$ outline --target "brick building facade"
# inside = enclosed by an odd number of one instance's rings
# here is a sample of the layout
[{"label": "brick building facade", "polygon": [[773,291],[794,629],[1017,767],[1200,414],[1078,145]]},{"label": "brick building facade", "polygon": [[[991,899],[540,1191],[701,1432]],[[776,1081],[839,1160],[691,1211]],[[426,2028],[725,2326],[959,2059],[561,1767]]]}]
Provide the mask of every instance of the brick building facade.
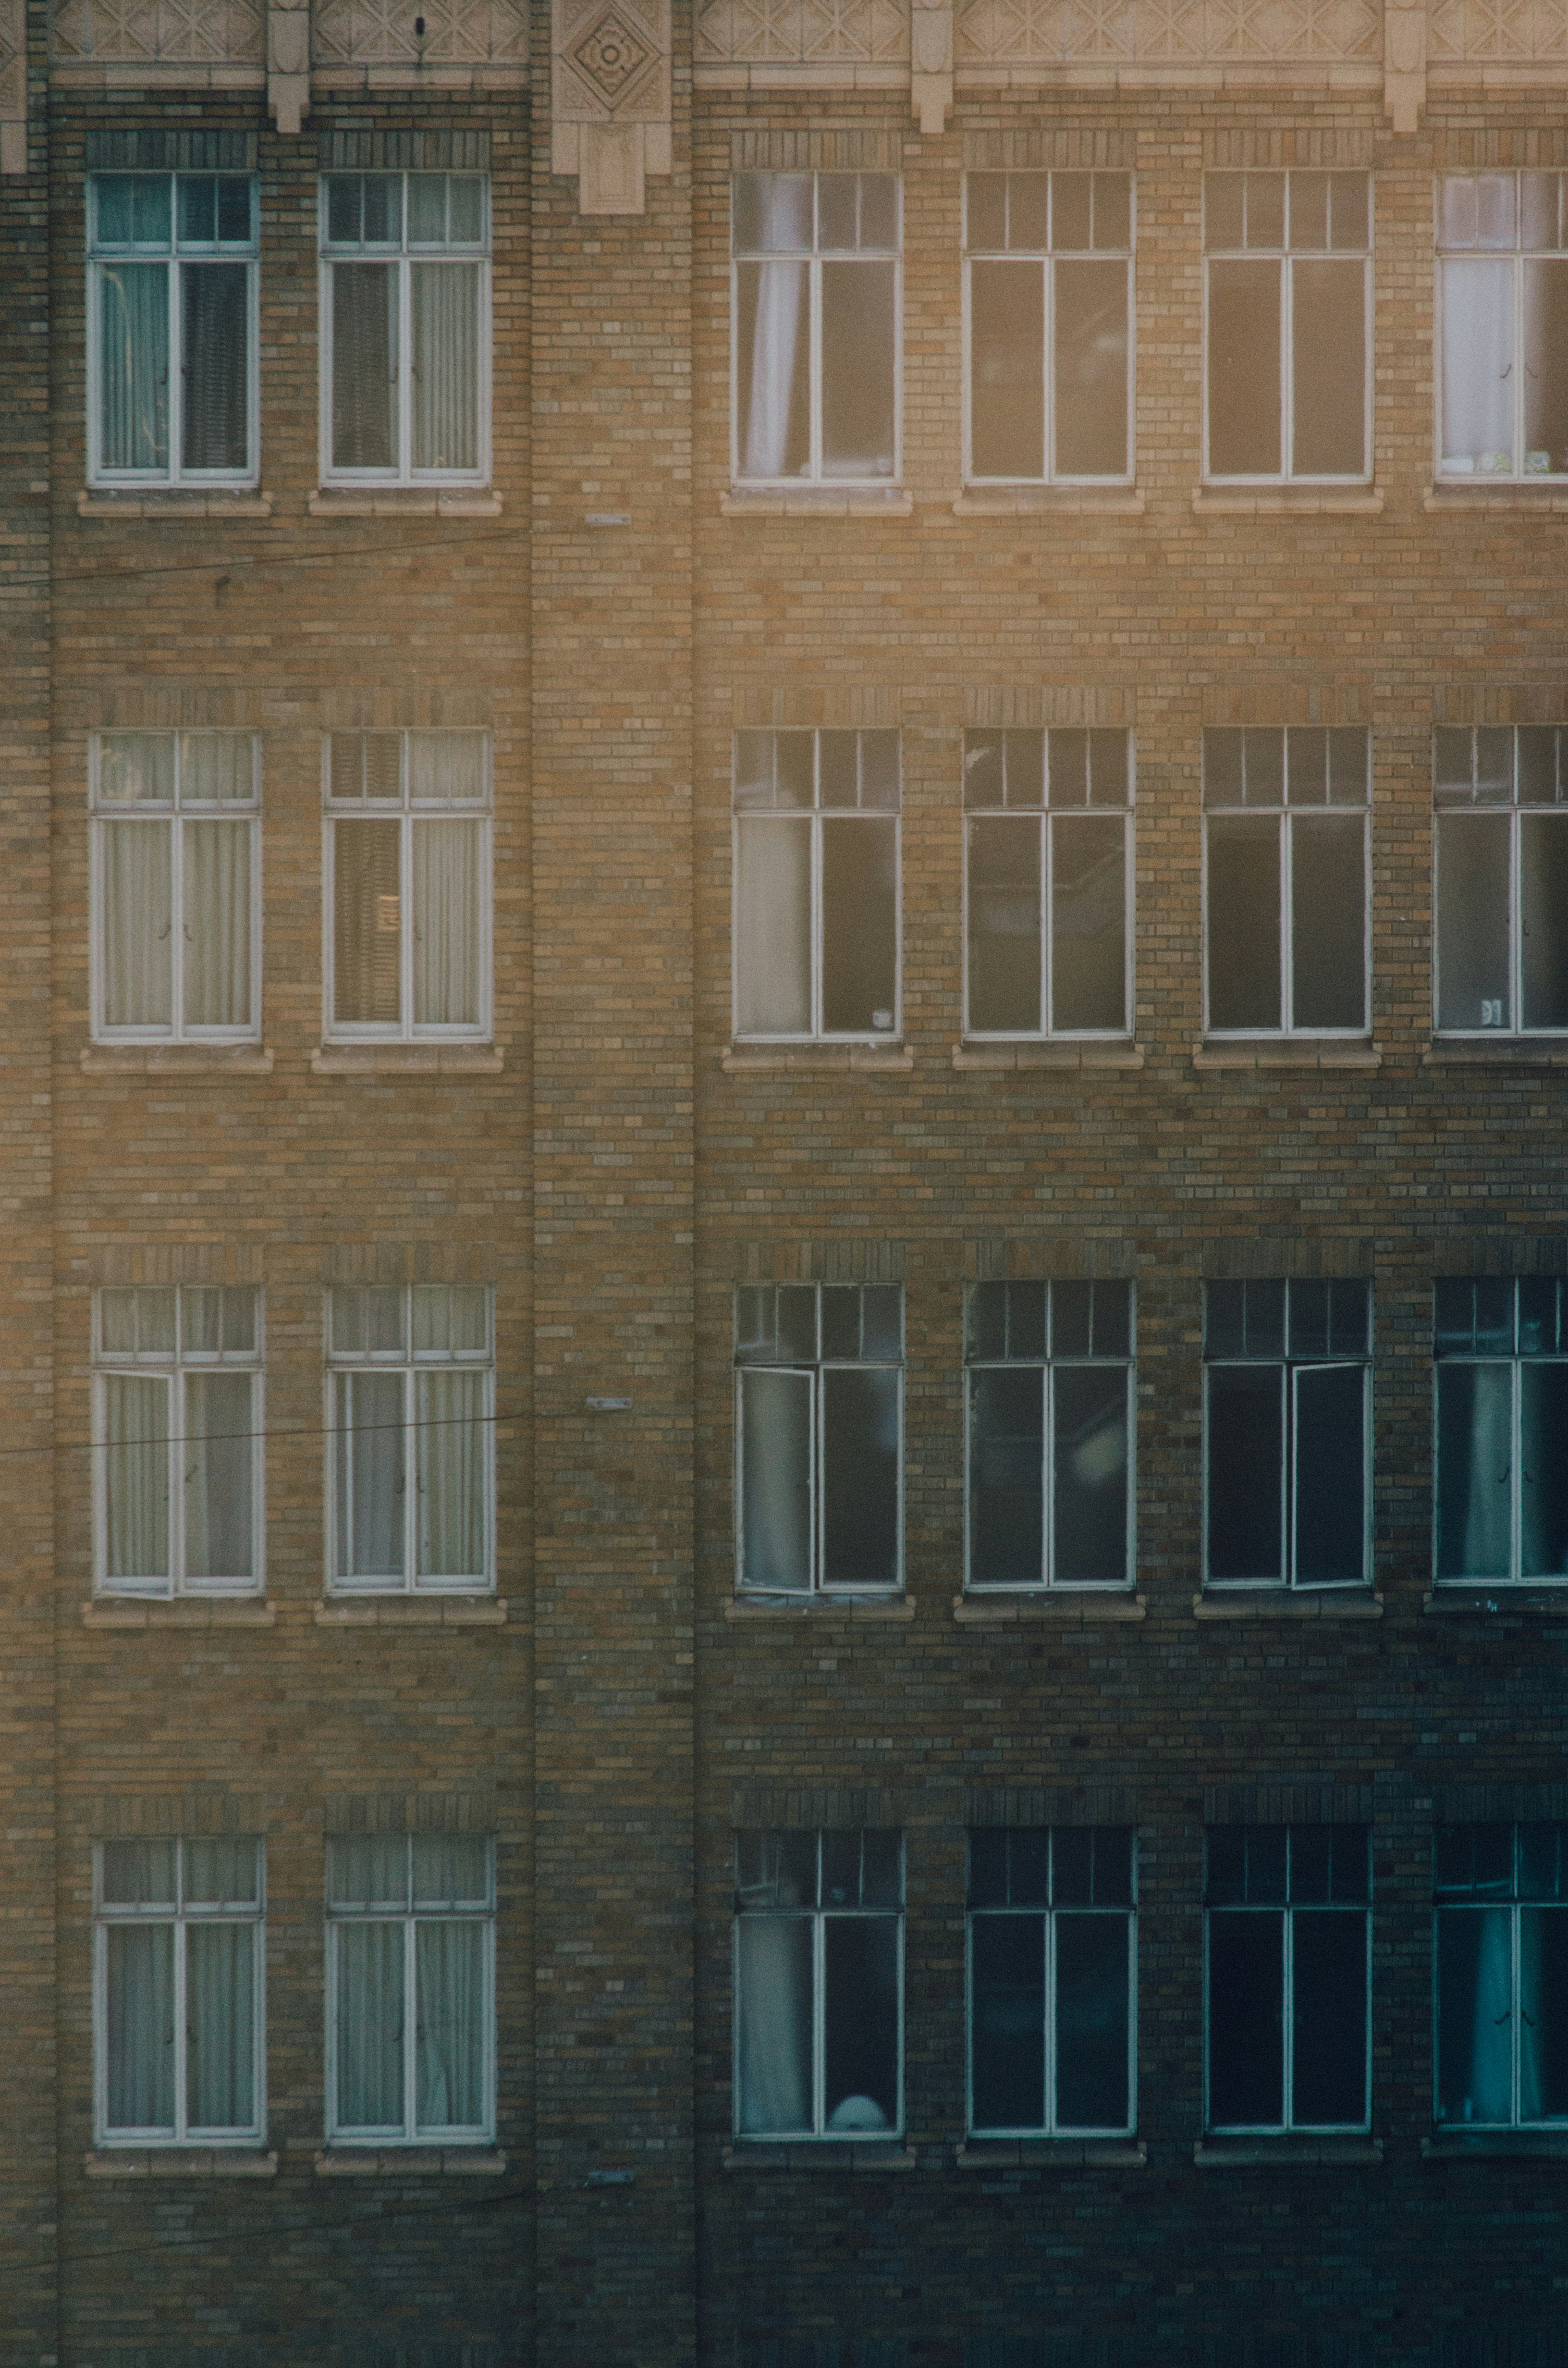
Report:
[{"label": "brick building facade", "polygon": [[29,2368],[578,2368],[609,2360],[735,2368],[1548,2368],[1562,2348],[1568,2016],[1562,1883],[1568,1230],[1562,1212],[1564,657],[1568,13],[1438,0],[1267,11],[876,0],[455,8],[16,6],[0,13],[3,458],[6,1525],[0,2361]]}]

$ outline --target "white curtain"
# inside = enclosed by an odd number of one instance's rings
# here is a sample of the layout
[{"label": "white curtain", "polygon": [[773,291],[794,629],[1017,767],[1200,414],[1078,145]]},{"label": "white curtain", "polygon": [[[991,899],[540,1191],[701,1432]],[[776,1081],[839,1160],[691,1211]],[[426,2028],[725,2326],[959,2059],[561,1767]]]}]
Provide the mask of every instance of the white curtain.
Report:
[{"label": "white curtain", "polygon": [[805,1034],[811,1028],[811,822],[748,818],[736,825],[735,962],[737,985],[736,1029],[739,1034]]},{"label": "white curtain", "polygon": [[172,1024],[172,823],[160,821],[107,821],[100,823],[104,933],[104,1019],[108,1027],[169,1028]]},{"label": "white curtain", "polygon": [[1464,2119],[1484,2123],[1507,2123],[1512,2118],[1512,2050],[1511,1909],[1499,1907],[1481,1910],[1468,2081],[1461,2112]]},{"label": "white curtain", "polygon": [[483,825],[477,818],[437,820],[419,818],[412,822],[413,978],[414,1023],[417,1026],[478,1026],[481,1015],[480,972]]},{"label": "white curtain", "polygon": [[1511,1372],[1506,1365],[1473,1366],[1473,1393],[1464,1535],[1463,1573],[1474,1577],[1507,1576],[1511,1565],[1510,1516],[1512,1449],[1511,1429]]},{"label": "white curtain", "polygon": [[419,1920],[415,1926],[417,2123],[420,2129],[482,2128],[484,2123],[484,1925],[473,1920]]},{"label": "white curtain", "polygon": [[403,1577],[405,1557],[405,1488],[403,1377],[401,1373],[355,1373],[337,1376],[335,1401],[336,1480],[337,1576],[342,1580]]},{"label": "white curtain", "polygon": [[246,1028],[251,1023],[251,869],[252,826],[248,821],[190,821],[184,824],[184,976],[186,1021],[188,1026]]},{"label": "white curtain", "polygon": [[106,1522],[106,1577],[110,1583],[168,1579],[171,1574],[169,1520],[169,1381],[156,1376],[110,1374],[104,1378]]},{"label": "white curtain", "polygon": [[749,402],[742,441],[742,478],[777,478],[784,473],[791,445],[791,427],[802,425],[792,420],[796,389],[798,346],[805,335],[810,267],[803,261],[781,261],[741,266],[743,274],[755,281],[755,307],[749,382]]},{"label": "white curtain", "polygon": [[810,1918],[742,1915],[738,1919],[740,2125],[747,2133],[810,2132],[812,2125],[812,1926]]},{"label": "white curtain", "polygon": [[431,803],[449,804],[480,803],[485,798],[484,734],[470,731],[410,732],[408,748],[409,796],[414,804]]},{"label": "white curtain", "polygon": [[811,1483],[812,1378],[805,1372],[750,1368],[741,1374],[742,1420],[743,1580],[746,1586],[795,1592],[810,1589],[812,1563]]},{"label": "white curtain", "polygon": [[407,1839],[401,1834],[364,1834],[333,1838],[328,1848],[328,1897],[335,1907],[347,1904],[401,1907],[408,1906],[409,1850]]},{"label": "white curtain", "polygon": [[107,1931],[107,2121],[111,2130],[174,2130],[175,2121],[173,1924],[110,1925]]},{"label": "white curtain", "polygon": [[182,1458],[185,1493],[185,1576],[187,1581],[253,1579],[255,1573],[253,1495],[254,1449],[249,1434],[253,1428],[252,1378],[247,1372],[198,1372],[187,1374]]},{"label": "white curtain", "polygon": [[480,266],[476,263],[418,262],[412,265],[413,467],[417,471],[472,471],[478,467],[478,405]]},{"label": "white curtain", "polygon": [[168,265],[162,263],[100,264],[101,429],[102,465],[108,470],[166,471],[168,464]]},{"label": "white curtain", "polygon": [[183,735],[180,749],[181,794],[184,803],[250,804],[256,796],[252,737],[244,733],[204,733]]},{"label": "white curtain", "polygon": [[490,1891],[490,1844],[482,1837],[439,1832],[415,1836],[412,1842],[413,1898],[415,1908],[447,1907],[487,1902]]},{"label": "white curtain", "polygon": [[343,2127],[403,2131],[404,1923],[369,1920],[337,1925],[335,2018],[337,2122]]},{"label": "white curtain", "polygon": [[1443,263],[1443,469],[1460,473],[1485,471],[1489,461],[1511,471],[1514,465],[1515,360],[1515,283],[1512,259],[1469,259]]},{"label": "white curtain", "polygon": [[246,1922],[190,1923],[186,1927],[187,2066],[187,2120],[189,2129],[238,2130],[253,2128],[256,2119],[254,2023],[255,1927]]},{"label": "white curtain", "polygon": [[1565,2005],[1554,1978],[1562,1962],[1561,1941],[1554,1952],[1550,1946],[1549,1919],[1555,1921],[1557,1933],[1563,1932],[1565,1909],[1524,1907],[1519,1912],[1520,1949],[1519,2121],[1528,2123],[1562,2117],[1562,2101],[1548,2091],[1552,2036],[1562,2021]]},{"label": "white curtain", "polygon": [[485,1490],[484,1373],[475,1371],[422,1371],[416,1374],[417,1409],[416,1460],[418,1496],[417,1569],[419,1577],[481,1578],[485,1575]]}]

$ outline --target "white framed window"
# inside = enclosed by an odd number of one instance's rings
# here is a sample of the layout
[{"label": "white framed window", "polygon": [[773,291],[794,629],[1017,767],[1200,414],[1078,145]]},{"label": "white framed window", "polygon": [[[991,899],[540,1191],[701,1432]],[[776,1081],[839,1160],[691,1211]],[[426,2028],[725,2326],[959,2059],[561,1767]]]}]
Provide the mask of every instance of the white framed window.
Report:
[{"label": "white framed window", "polygon": [[488,1285],[335,1286],[328,1293],[328,1585],[343,1592],[491,1591],[494,1585],[494,1368],[493,1292]]},{"label": "white framed window", "polygon": [[966,1302],[967,1424],[967,1587],[973,1589],[1125,1587],[1131,1579],[1133,1387],[1132,1290],[1124,1281],[1013,1281],[971,1284]]},{"label": "white framed window", "polygon": [[106,2145],[257,2145],[266,2128],[263,1846],[255,1838],[106,1839],[94,1850],[95,2124],[97,2142]]},{"label": "white framed window", "polygon": [[1436,1025],[1440,1033],[1468,1035],[1559,1033],[1568,1029],[1568,728],[1549,726],[1438,727],[1434,735],[1436,913],[1435,976]]},{"label": "white framed window", "polygon": [[964,1030],[969,1036],[1124,1036],[1129,1032],[1131,985],[1132,795],[1131,735],[1121,729],[971,730],[964,736],[966,985]]},{"label": "white framed window", "polygon": [[104,486],[254,484],[258,468],[258,249],[256,181],[251,174],[94,174],[87,183],[88,482]]},{"label": "white framed window", "polygon": [[896,1588],[902,1582],[903,1291],[897,1284],[770,1284],[738,1288],[735,1298],[737,1584],[742,1588],[797,1594]]},{"label": "white framed window", "polygon": [[1437,1281],[1435,1292],[1436,1577],[1438,1583],[1529,1584],[1568,1581],[1568,1285],[1560,1278],[1460,1279]]},{"label": "white framed window", "polygon": [[1370,2123],[1370,1878],[1368,1828],[1357,1825],[1215,1826],[1207,1829],[1205,1885],[1207,2127],[1212,2131],[1366,2130]]},{"label": "white framed window", "polygon": [[1209,1583],[1308,1588],[1364,1585],[1369,1569],[1370,1294],[1364,1281],[1211,1281],[1205,1285],[1205,1577]]},{"label": "white framed window", "polygon": [[327,1845],[327,2135],[335,2143],[380,2145],[482,2142],[494,2135],[494,1979],[495,1896],[494,1843],[483,1837],[439,1834],[329,1836]]},{"label": "white framed window", "polygon": [[734,1031],[737,1038],[888,1040],[901,1033],[900,896],[901,749],[897,730],[743,731],[735,735],[733,757],[733,866]]},{"label": "white framed window", "polygon": [[250,1286],[181,1285],[103,1288],[95,1293],[93,1311],[96,1581],[99,1592],[149,1596],[242,1594],[259,1591],[263,1584],[263,1398],[261,1294]]},{"label": "white framed window", "polygon": [[482,731],[346,731],[330,734],[324,746],[325,970],[325,1030],[332,1039],[485,1041],[492,1032],[492,780],[490,739]]},{"label": "white framed window", "polygon": [[483,176],[441,173],[329,174],[321,183],[321,447],[325,482],[485,484],[490,474],[490,237],[488,182]]},{"label": "white framed window", "polygon": [[965,474],[970,482],[1127,482],[1131,474],[1132,184],[1125,171],[970,172],[965,177],[965,294],[968,356]]},{"label": "white framed window", "polygon": [[733,472],[736,483],[894,483],[900,475],[902,190],[899,176],[884,173],[740,173],[732,182]]},{"label": "white framed window", "polygon": [[1206,1030],[1211,1034],[1360,1035],[1368,1028],[1369,921],[1369,735],[1362,728],[1206,728],[1203,753]]},{"label": "white framed window", "polygon": [[1549,1823],[1441,1826],[1435,1831],[1436,2122],[1449,2129],[1539,2127],[1568,2123],[1568,1828]]},{"label": "white framed window", "polygon": [[260,738],[244,733],[110,732],[90,740],[92,1030],[103,1042],[256,1042],[261,1032]]},{"label": "white framed window", "polygon": [[897,1832],[867,1828],[839,1832],[742,1830],[735,1835],[734,1990],[734,2127],[740,2137],[800,2137],[858,2142],[900,2135],[903,2123],[903,1836]]},{"label": "white framed window", "polygon": [[1206,341],[1205,475],[1211,479],[1365,480],[1370,472],[1371,234],[1369,175],[1358,171],[1208,172],[1204,180]]},{"label": "white framed window", "polygon": [[1534,479],[1568,473],[1568,222],[1562,172],[1528,170],[1439,176],[1436,189],[1438,324],[1438,473],[1445,478]]},{"label": "white framed window", "polygon": [[1135,1836],[1131,1828],[1062,1827],[972,1828],[968,1837],[968,2128],[980,2136],[1115,2135],[1131,2133],[1135,2123]]}]

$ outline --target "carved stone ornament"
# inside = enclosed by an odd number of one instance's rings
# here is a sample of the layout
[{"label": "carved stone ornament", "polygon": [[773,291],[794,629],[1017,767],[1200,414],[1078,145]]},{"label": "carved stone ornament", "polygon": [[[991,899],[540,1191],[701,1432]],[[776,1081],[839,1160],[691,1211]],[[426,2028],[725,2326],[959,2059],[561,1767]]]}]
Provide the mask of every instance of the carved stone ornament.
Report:
[{"label": "carved stone ornament", "polygon": [[949,0],[912,0],[911,28],[911,104],[923,134],[935,135],[943,132],[953,101],[953,11]]},{"label": "carved stone ornament", "polygon": [[671,172],[671,0],[551,0],[552,172],[578,176],[578,210],[585,214],[642,214],[645,206],[645,177]]},{"label": "carved stone ornament", "polygon": [[27,168],[27,67],[25,36],[25,0],[0,0],[0,174],[23,174]]},{"label": "carved stone ornament", "polygon": [[1427,26],[1425,0],[1415,6],[1386,6],[1384,18],[1384,107],[1396,134],[1414,133],[1426,96]]}]

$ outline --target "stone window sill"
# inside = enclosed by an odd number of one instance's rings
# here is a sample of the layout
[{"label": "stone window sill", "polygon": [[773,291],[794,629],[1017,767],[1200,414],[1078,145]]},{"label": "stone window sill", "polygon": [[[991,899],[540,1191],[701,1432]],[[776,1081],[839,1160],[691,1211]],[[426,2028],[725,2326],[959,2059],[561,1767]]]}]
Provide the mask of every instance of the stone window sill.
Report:
[{"label": "stone window sill", "polygon": [[1356,1588],[1301,1591],[1261,1588],[1223,1594],[1213,1592],[1193,1596],[1193,1617],[1206,1621],[1261,1619],[1312,1620],[1380,1620],[1383,1615],[1383,1597],[1379,1593]]},{"label": "stone window sill", "polygon": [[1086,2168],[1141,2169],[1146,2167],[1147,2146],[1133,2139],[1075,2139],[1062,2137],[1044,2137],[1037,2139],[1002,2140],[971,2139],[955,2146],[953,2161],[957,2169],[980,2172],[1008,2169],[1028,2170]]},{"label": "stone window sill", "polygon": [[731,518],[905,518],[914,514],[912,495],[900,487],[886,487],[786,489],[780,488],[734,489],[721,497],[720,515]]},{"label": "stone window sill", "polygon": [[952,500],[953,515],[976,518],[1002,516],[1082,515],[1143,516],[1146,507],[1142,494],[1133,485],[1084,485],[1063,484],[973,485]]},{"label": "stone window sill", "polygon": [[1545,1041],[1498,1035],[1494,1038],[1452,1039],[1433,1042],[1422,1053],[1422,1066],[1519,1067],[1546,1068],[1568,1066],[1568,1042],[1562,1039]]},{"label": "stone window sill", "polygon": [[953,1599],[952,1614],[955,1623],[983,1625],[1038,1622],[1078,1627],[1096,1626],[1107,1622],[1142,1622],[1146,1616],[1146,1600],[1141,1594],[1108,1590],[1099,1592],[1004,1595],[971,1594]]},{"label": "stone window sill", "polygon": [[723,2169],[730,2172],[760,2169],[890,2173],[915,2170],[919,2160],[915,2150],[894,2139],[846,2141],[835,2139],[803,2140],[791,2141],[740,2140],[722,2149],[721,2159]]},{"label": "stone window sill", "polygon": [[1420,2152],[1423,2159],[1453,2161],[1471,2157],[1499,2159],[1510,2157],[1568,2160],[1568,2132],[1494,2129],[1472,2132],[1458,2128],[1439,2131],[1423,2138]]},{"label": "stone window sill", "polygon": [[506,2172],[508,2159],[504,2150],[478,2144],[472,2146],[429,2147],[335,2147],[315,2153],[313,2166],[316,2176],[409,2178],[449,2175],[499,2176]]},{"label": "stone window sill", "polygon": [[841,1043],[724,1046],[720,1056],[720,1065],[725,1074],[776,1072],[879,1071],[903,1074],[914,1069],[914,1053],[895,1041],[885,1043]]},{"label": "stone window sill", "polygon": [[1568,1585],[1551,1594],[1534,1587],[1500,1583],[1489,1592],[1463,1583],[1434,1588],[1423,1598],[1422,1609],[1425,1615],[1482,1619],[1525,1614],[1550,1619],[1568,1618]]},{"label": "stone window sill", "polygon": [[377,487],[326,487],[311,494],[307,505],[308,515],[317,518],[349,518],[428,516],[453,517],[498,517],[504,512],[501,495],[484,487],[386,486]]},{"label": "stone window sill", "polygon": [[216,2178],[275,2178],[278,2173],[278,2153],[249,2147],[224,2148],[142,2147],[122,2149],[106,2147],[94,2150],[85,2157],[85,2171],[88,2178],[168,2178],[203,2180]]},{"label": "stone window sill", "polygon": [[395,1596],[365,1600],[332,1599],[318,1601],[313,1608],[313,1624],[327,1626],[393,1627],[398,1626],[496,1626],[507,1624],[507,1603],[491,1597],[467,1597]]},{"label": "stone window sill", "polygon": [[1289,2132],[1277,2136],[1210,2137],[1194,2146],[1193,2157],[1196,2167],[1211,2169],[1249,2169],[1272,2165],[1289,2169],[1312,2166],[1336,2167],[1381,2165],[1383,2146],[1380,2140],[1353,2135],[1319,2137]]},{"label": "stone window sill", "polygon": [[163,1076],[236,1074],[264,1076],[272,1074],[276,1060],[271,1048],[249,1042],[232,1046],[214,1043],[149,1044],[123,1043],[85,1045],[80,1053],[80,1068],[88,1076],[136,1075]]},{"label": "stone window sill", "polygon": [[1423,493],[1422,507],[1427,512],[1504,510],[1556,513],[1568,512],[1568,484],[1560,479],[1538,481],[1481,478],[1434,481]]},{"label": "stone window sill", "polygon": [[277,1612],[273,1603],[260,1597],[218,1598],[184,1597],[146,1599],[97,1596],[82,1604],[82,1623],[86,1628],[108,1630],[145,1630],[151,1628],[209,1628],[274,1627]]},{"label": "stone window sill", "polygon": [[1381,1049],[1368,1040],[1288,1038],[1241,1040],[1208,1038],[1193,1045],[1192,1067],[1200,1072],[1233,1069],[1374,1071],[1381,1067]]},{"label": "stone window sill", "polygon": [[1384,510],[1384,496],[1379,488],[1363,485],[1326,485],[1301,484],[1261,486],[1202,486],[1193,490],[1191,507],[1197,515],[1376,515]]},{"label": "stone window sill", "polygon": [[907,1622],[914,1619],[914,1605],[905,1595],[883,1597],[815,1594],[807,1596],[736,1596],[727,1600],[723,1615],[727,1622],[779,1617],[845,1618]]},{"label": "stone window sill", "polygon": [[309,1066],[317,1076],[357,1076],[410,1074],[439,1074],[495,1075],[504,1071],[505,1054],[492,1044],[449,1042],[438,1043],[397,1042],[322,1045],[311,1051]]},{"label": "stone window sill", "polygon": [[1142,1047],[1127,1041],[1096,1041],[963,1042],[951,1047],[951,1063],[954,1070],[1139,1070],[1144,1065]]},{"label": "stone window sill", "polygon": [[75,501],[78,517],[119,519],[271,518],[275,500],[269,493],[239,487],[208,489],[141,487],[123,491],[105,488],[81,492]]}]

